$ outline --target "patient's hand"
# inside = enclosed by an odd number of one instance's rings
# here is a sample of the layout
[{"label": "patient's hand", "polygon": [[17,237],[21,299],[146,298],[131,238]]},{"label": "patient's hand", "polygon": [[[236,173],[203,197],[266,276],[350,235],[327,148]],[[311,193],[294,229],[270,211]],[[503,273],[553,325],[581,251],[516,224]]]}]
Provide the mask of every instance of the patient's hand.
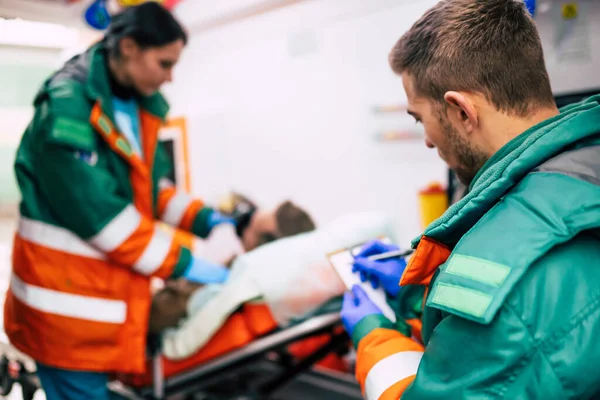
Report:
[{"label": "patient's hand", "polygon": [[186,317],[188,301],[192,294],[203,285],[182,279],[167,281],[164,288],[158,292],[153,296],[149,324],[149,329],[150,333],[159,333],[167,328],[176,327],[182,318]]},{"label": "patient's hand", "polygon": [[189,296],[196,290],[204,286],[205,285],[189,281],[183,278],[178,278],[180,279],[166,281],[165,288],[176,293],[180,295],[185,295]]}]

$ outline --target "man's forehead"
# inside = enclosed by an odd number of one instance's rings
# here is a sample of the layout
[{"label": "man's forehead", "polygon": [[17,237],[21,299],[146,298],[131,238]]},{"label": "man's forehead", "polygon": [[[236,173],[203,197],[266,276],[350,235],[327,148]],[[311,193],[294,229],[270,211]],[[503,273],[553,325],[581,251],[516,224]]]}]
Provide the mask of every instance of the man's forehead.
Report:
[{"label": "man's forehead", "polygon": [[416,92],[415,88],[414,79],[411,75],[406,72],[402,72],[402,80],[405,92],[409,101],[414,99],[416,96]]},{"label": "man's forehead", "polygon": [[411,114],[414,114],[416,108],[418,108],[420,101],[419,97],[416,92],[415,88],[414,79],[410,75],[406,73],[402,73],[402,78],[403,84],[407,99],[408,108]]}]

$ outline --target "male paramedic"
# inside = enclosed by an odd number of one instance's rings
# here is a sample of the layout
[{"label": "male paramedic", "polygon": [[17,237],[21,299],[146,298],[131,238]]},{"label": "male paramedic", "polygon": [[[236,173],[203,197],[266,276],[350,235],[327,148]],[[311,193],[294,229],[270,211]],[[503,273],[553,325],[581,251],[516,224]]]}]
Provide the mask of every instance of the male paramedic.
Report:
[{"label": "male paramedic", "polygon": [[407,267],[399,258],[373,262],[366,257],[387,251],[391,248],[376,242],[366,246],[354,268],[374,284],[382,286],[390,298],[401,296],[404,289],[415,285],[427,288],[422,317],[422,331],[399,329],[384,317],[358,286],[346,295],[341,317],[357,348],[356,374],[367,399],[586,399],[600,396],[600,338],[600,95],[558,111],[553,99],[538,32],[521,0],[443,0],[431,9],[397,42],[390,55],[391,68],[402,77],[410,114],[425,127],[427,147],[434,148],[469,189],[465,197],[425,230],[413,243],[416,250]]},{"label": "male paramedic", "polygon": [[168,173],[166,154],[156,140],[169,107],[158,91],[162,84],[171,80],[173,69],[186,43],[186,33],[170,13],[154,1],[125,10],[115,17],[103,40],[82,54],[73,58],[45,82],[35,99],[35,114],[22,139],[17,155],[15,169],[22,196],[21,215],[14,243],[12,276],[5,304],[5,329],[12,345],[37,361],[37,371],[48,400],[102,400],[110,398],[106,386],[110,372],[143,372],[151,297],[149,284],[152,276],[164,279],[181,277],[197,283],[223,282],[228,276],[225,268],[192,256],[190,246],[192,234],[205,237],[215,225],[230,221],[202,203],[177,190],[164,178]]}]

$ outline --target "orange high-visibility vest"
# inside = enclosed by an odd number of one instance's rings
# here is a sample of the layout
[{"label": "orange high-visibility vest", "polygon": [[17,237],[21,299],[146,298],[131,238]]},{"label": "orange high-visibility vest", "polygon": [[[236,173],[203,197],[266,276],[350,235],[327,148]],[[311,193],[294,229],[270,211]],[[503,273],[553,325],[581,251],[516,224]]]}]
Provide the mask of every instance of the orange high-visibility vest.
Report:
[{"label": "orange high-visibility vest", "polygon": [[201,235],[207,211],[201,202],[177,191],[163,179],[167,170],[157,143],[159,129],[167,109],[166,103],[159,94],[140,101],[140,118],[143,158],[135,153],[108,116],[110,97],[103,52],[97,46],[71,62],[83,68],[65,68],[71,75],[60,72],[48,81],[36,99],[36,115],[23,136],[18,152],[15,168],[22,195],[21,213],[13,249],[13,270],[5,305],[5,331],[14,346],[40,363],[64,369],[111,372],[144,372],[147,329],[151,299],[150,282],[151,277],[167,278],[180,276],[190,264],[192,236],[185,229]]}]

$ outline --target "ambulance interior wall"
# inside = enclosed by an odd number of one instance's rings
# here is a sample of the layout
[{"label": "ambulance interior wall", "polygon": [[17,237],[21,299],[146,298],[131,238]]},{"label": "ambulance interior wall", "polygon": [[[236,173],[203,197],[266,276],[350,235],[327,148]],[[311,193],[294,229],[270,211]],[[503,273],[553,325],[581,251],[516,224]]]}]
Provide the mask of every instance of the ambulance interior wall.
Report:
[{"label": "ambulance interior wall", "polygon": [[16,219],[16,206],[20,197],[14,176],[13,167],[15,153],[19,140],[33,113],[32,103],[36,92],[41,84],[57,65],[59,50],[14,46],[0,45],[0,99],[0,120],[2,124],[0,131],[0,244],[10,242],[14,233],[14,226]]},{"label": "ambulance interior wall", "polygon": [[[209,12],[204,2],[187,2],[180,7],[180,17],[192,23],[190,43],[175,73],[175,81],[165,90],[173,106],[171,114],[187,116],[193,192],[211,201],[228,190],[235,189],[254,198],[261,204],[271,205],[287,196],[308,208],[320,224],[346,213],[367,210],[382,210],[397,219],[400,236],[404,243],[420,233],[416,192],[431,180],[446,181],[447,172],[436,151],[425,148],[422,139],[382,143],[373,139],[383,119],[405,123],[400,115],[381,116],[371,112],[374,106],[404,103],[405,98],[400,79],[392,74],[386,58],[394,43],[435,0],[396,1],[392,0],[321,0],[306,2],[213,30],[194,30],[193,19]],[[560,20],[558,1],[536,18],[542,35],[553,86],[556,92],[578,91],[600,86],[600,2],[588,0],[579,2],[585,11],[589,56],[587,61],[558,61],[555,39]]]}]

